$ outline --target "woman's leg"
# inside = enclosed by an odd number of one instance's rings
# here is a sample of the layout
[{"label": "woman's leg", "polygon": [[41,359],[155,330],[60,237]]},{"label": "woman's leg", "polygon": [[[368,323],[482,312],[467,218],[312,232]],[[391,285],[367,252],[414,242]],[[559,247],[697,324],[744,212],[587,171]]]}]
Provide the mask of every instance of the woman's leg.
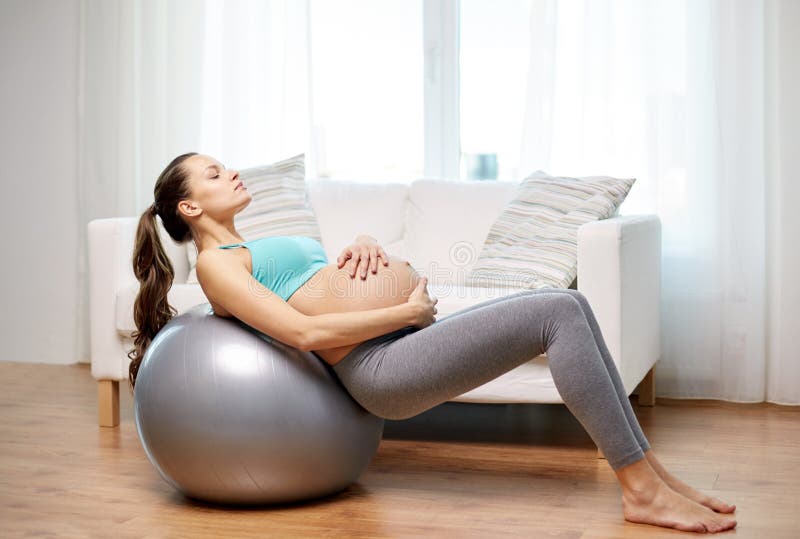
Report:
[{"label": "woman's leg", "polygon": [[629,425],[641,448],[645,451],[649,450],[651,447],[640,426],[630,402],[619,372],[607,347],[596,319],[587,299],[581,292],[571,289],[560,289],[564,292],[571,294],[579,303],[595,338],[595,342],[597,346],[616,391],[619,400],[627,417]]},{"label": "woman's leg", "polygon": [[523,290],[506,296],[485,301],[457,312],[449,316],[457,316],[461,314],[514,296],[541,293],[564,293],[569,294],[577,300],[590,327],[595,341],[626,417],[633,433],[643,451],[648,451],[651,447],[640,426],[637,418],[631,405],[625,388],[612,357],[605,343],[599,326],[589,303],[584,294],[577,290],[558,288],[537,289]]},{"label": "woman's leg", "polygon": [[390,419],[404,419],[418,414],[493,379],[538,355],[546,352],[556,387],[565,403],[603,452],[610,466],[615,470],[644,458],[644,453],[630,426],[580,303],[568,293],[549,292],[515,294],[460,312],[386,343],[380,344],[362,354],[349,355],[333,367],[337,375],[354,398],[372,413]]},{"label": "woman's leg", "polygon": [[603,452],[623,487],[623,504],[625,520],[693,531],[721,531],[735,526],[737,521],[717,516],[714,512],[670,489],[651,468],[630,427],[578,299],[567,293],[516,294],[448,316],[422,329],[412,328],[386,340],[376,340],[356,349],[332,368],[353,397],[368,410],[377,415],[392,419],[401,419],[413,416],[491,380],[535,356],[546,352],[556,386],[565,403]]},{"label": "woman's leg", "polygon": [[626,520],[690,531],[720,531],[736,526],[736,520],[723,517],[671,489],[651,468],[631,428],[579,301],[569,294],[544,292],[535,294],[516,294],[444,318],[422,329],[414,328],[398,337],[355,349],[332,368],[353,397],[370,412],[389,419],[404,419],[420,413],[494,379],[535,356],[546,352],[555,384],[564,402],[603,452],[623,487],[623,512]]},{"label": "woman's leg", "polygon": [[687,497],[715,511],[729,513],[735,510],[735,504],[729,504],[715,497],[709,496],[695,489],[679,479],[666,470],[653,453],[650,446],[641,429],[625,392],[624,386],[615,365],[602,337],[601,332],[590,306],[584,295],[576,290],[567,289],[566,292],[572,294],[582,305],[584,314],[595,336],[596,342],[609,372],[632,429],[640,444],[651,467],[670,487]]}]

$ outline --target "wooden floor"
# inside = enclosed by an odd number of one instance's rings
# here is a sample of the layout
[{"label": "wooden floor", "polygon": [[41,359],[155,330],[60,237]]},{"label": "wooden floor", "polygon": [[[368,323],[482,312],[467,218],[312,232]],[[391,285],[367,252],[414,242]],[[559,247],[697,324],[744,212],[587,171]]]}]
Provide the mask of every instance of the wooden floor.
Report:
[{"label": "wooden floor", "polygon": [[[695,534],[627,522],[622,517],[619,483],[605,460],[597,459],[595,445],[564,405],[493,405],[448,403],[406,421],[387,421],[384,438],[370,467],[350,489],[321,501],[288,506],[251,509],[220,508],[186,499],[163,480],[147,459],[136,433],[128,387],[121,383],[121,425],[117,428],[97,427],[96,384],[87,365],[33,365],[0,361],[0,536],[5,537],[300,537],[421,537],[648,538]],[[670,471],[699,489],[737,504],[737,528],[722,534],[753,538],[800,538],[800,409],[769,404],[747,404],[658,398],[656,407],[634,407],[655,452]]]}]

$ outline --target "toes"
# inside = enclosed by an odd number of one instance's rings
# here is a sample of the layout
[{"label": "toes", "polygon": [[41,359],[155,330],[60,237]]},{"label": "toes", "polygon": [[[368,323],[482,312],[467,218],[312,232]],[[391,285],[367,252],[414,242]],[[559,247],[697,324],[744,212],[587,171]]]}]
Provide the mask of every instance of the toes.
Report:
[{"label": "toes", "polygon": [[701,533],[705,533],[708,531],[705,525],[701,521],[697,521],[692,524],[680,524],[674,525],[675,528],[682,531],[694,532]]},{"label": "toes", "polygon": [[731,513],[735,511],[735,507],[737,507],[733,504],[729,504],[725,502],[722,502],[722,512],[729,513]]},{"label": "toes", "polygon": [[710,523],[706,524],[708,531],[712,533],[716,533],[723,530],[725,528],[722,523],[718,522],[712,522],[714,523]]},{"label": "toes", "polygon": [[723,501],[716,498],[710,498],[710,503],[712,504],[712,508],[716,511],[726,513],[732,513],[735,509],[735,505],[727,503]]},{"label": "toes", "polygon": [[687,524],[680,526],[674,526],[678,529],[684,531],[688,531],[700,533],[707,533],[708,531],[707,525],[701,521],[696,521],[692,524]]},{"label": "toes", "polygon": [[707,525],[708,529],[713,532],[717,532],[733,528],[736,524],[736,520],[725,519],[716,520],[709,525]]}]

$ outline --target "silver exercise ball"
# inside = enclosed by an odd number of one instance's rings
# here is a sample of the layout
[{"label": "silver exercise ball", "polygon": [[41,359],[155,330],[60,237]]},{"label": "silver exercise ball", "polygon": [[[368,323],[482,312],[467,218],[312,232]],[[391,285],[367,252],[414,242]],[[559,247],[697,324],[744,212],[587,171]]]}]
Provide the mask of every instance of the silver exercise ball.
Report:
[{"label": "silver exercise ball", "polygon": [[353,483],[373,459],[383,434],[384,420],[366,411],[350,396],[329,365],[310,352],[302,352],[267,336],[235,318],[217,317],[207,302],[172,318],[153,339],[139,368],[134,391],[134,411],[136,427],[147,456],[164,479],[188,497],[222,504],[263,504],[291,502],[333,494]]}]

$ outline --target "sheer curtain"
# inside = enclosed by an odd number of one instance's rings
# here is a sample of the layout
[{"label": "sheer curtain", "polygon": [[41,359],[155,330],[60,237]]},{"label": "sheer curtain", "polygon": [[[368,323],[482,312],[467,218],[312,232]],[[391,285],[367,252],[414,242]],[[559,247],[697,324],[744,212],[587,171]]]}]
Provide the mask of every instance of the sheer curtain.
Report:
[{"label": "sheer curtain", "polygon": [[228,166],[242,168],[276,161],[307,150],[309,67],[307,2],[292,0],[113,0],[81,0],[79,91],[79,173],[77,194],[79,218],[79,332],[77,357],[89,358],[88,266],[86,225],[94,218],[140,215],[152,201],[155,179],[172,158],[190,150],[215,156]]},{"label": "sheer curtain", "polygon": [[[620,213],[658,213],[662,223],[662,356],[656,367],[657,395],[680,398],[707,398],[746,402],[800,403],[800,356],[795,335],[798,329],[797,287],[780,268],[798,267],[797,255],[786,251],[791,216],[778,205],[770,211],[768,195],[789,188],[789,173],[769,173],[773,157],[767,156],[766,133],[783,114],[770,118],[767,103],[781,107],[768,61],[784,56],[773,69],[798,72],[789,49],[775,41],[781,27],[786,35],[791,27],[782,16],[798,23],[797,6],[787,2],[759,2],[747,0],[699,0],[667,2],[656,0],[533,0],[530,16],[531,53],[528,69],[528,98],[521,154],[522,170],[546,169],[550,174],[632,176],[638,179]],[[780,291],[794,293],[792,305]]]}]

